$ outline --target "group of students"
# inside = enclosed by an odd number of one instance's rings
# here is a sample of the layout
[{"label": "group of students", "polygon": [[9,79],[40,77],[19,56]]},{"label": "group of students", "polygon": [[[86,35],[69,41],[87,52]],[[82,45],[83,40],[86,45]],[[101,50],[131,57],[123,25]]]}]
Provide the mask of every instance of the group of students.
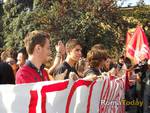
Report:
[{"label": "group of students", "polygon": [[[55,47],[56,51],[55,59],[50,57],[52,53],[51,52],[50,44],[51,44],[50,40],[50,36],[47,32],[41,31],[36,31],[38,30],[30,32],[29,32],[24,39],[25,48],[19,51],[16,57],[13,52],[9,55],[8,56],[8,51],[6,51],[1,54],[0,73],[0,84],[14,84],[33,83],[42,81],[57,80],[74,79],[72,80],[82,79],[94,81],[95,80],[101,76],[103,72],[108,72],[111,79],[114,79],[121,76],[126,73],[127,73],[128,82],[127,84],[130,88],[131,89],[134,85],[133,81],[135,80],[136,82],[137,77],[133,78],[129,73],[132,71],[131,66],[129,61],[128,58],[120,57],[120,59],[117,64],[113,62],[112,58],[108,55],[108,51],[102,45],[98,44],[94,45],[88,52],[86,58],[82,58],[82,44],[76,39],[70,39],[66,42],[65,46],[60,40],[58,43]],[[53,63],[50,67],[46,67],[48,62],[49,64],[50,59],[53,59]],[[14,60],[17,59],[17,62]],[[122,71],[123,69],[123,73],[121,73]],[[150,102],[149,99],[148,102]]]},{"label": "group of students", "polygon": [[[13,73],[11,71],[11,77],[16,79],[15,80],[15,84],[30,83],[31,83],[50,80],[58,80],[71,79],[69,78],[76,80],[80,78],[92,80],[95,80],[97,77],[101,72],[100,67],[103,65],[104,59],[105,61],[108,56],[106,51],[103,46],[103,48],[98,44],[89,51],[87,55],[87,60],[83,59],[82,56],[82,44],[76,39],[69,39],[65,46],[60,40],[58,43],[55,47],[56,51],[56,55],[52,64],[51,67],[45,68],[45,66],[50,58],[51,54],[50,41],[49,42],[50,36],[48,33],[41,31],[32,31],[27,34],[24,40],[25,48],[18,52],[17,56],[12,53],[14,52],[8,53],[12,55],[7,55],[8,51],[3,52],[1,55],[1,64],[4,64],[10,67],[9,65],[11,65]],[[12,82],[8,82],[6,81],[2,83],[9,83],[9,84]],[[3,72],[2,76],[6,75]],[[86,69],[88,71],[85,73]],[[17,59],[17,62],[14,60]],[[14,79],[13,81],[12,83],[14,83]],[[8,72],[7,70],[6,73]]]}]

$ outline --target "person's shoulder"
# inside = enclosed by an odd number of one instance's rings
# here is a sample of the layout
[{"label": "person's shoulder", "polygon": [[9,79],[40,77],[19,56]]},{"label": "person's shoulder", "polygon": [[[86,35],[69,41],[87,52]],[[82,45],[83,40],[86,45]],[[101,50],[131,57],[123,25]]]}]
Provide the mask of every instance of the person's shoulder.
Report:
[{"label": "person's shoulder", "polygon": [[33,68],[28,67],[30,66],[25,65],[19,69],[16,74],[16,84],[27,83],[31,81],[29,80],[33,77],[31,75],[35,74],[32,69]]},{"label": "person's shoulder", "polygon": [[56,70],[61,69],[66,69],[68,66],[69,65],[65,62],[61,63],[63,64],[58,65],[58,67],[56,67]]},{"label": "person's shoulder", "polygon": [[19,69],[16,74],[16,76],[19,75],[24,75],[25,73],[29,73],[30,71],[30,67],[26,65],[22,66],[24,67],[19,68]]},{"label": "person's shoulder", "polygon": [[53,74],[55,75],[63,73],[67,68],[67,65],[66,67],[65,62],[64,62],[57,67],[55,68],[57,69],[55,69]]}]

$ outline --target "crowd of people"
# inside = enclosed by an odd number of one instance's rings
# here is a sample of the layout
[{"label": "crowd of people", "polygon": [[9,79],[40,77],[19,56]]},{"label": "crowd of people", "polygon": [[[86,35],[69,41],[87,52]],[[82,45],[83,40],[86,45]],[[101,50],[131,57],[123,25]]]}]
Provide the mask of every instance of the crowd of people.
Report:
[{"label": "crowd of people", "polygon": [[[122,75],[126,75],[126,79],[125,98],[130,101],[135,100],[142,100],[145,106],[140,108],[136,106],[126,106],[126,111],[130,113],[150,113],[150,60],[146,59],[142,59],[139,64],[133,65],[130,59],[122,55],[118,60],[114,60],[108,53],[104,46],[100,44],[96,44],[88,51],[86,59],[82,57],[82,44],[76,39],[69,39],[64,45],[62,41],[58,41],[58,44],[55,46],[56,52],[55,58],[52,58],[51,55],[52,54],[50,46],[51,42],[50,41],[50,36],[47,32],[41,31],[36,30],[28,33],[24,39],[25,47],[17,52],[12,49],[7,49],[1,53],[0,72],[0,84],[16,84],[33,83],[43,81],[62,80],[69,79],[76,80],[80,79],[89,80],[93,81],[99,78],[103,78],[102,73],[109,73],[106,75],[110,76],[111,81],[112,80],[122,76]],[[50,63],[52,59],[53,63]]]}]

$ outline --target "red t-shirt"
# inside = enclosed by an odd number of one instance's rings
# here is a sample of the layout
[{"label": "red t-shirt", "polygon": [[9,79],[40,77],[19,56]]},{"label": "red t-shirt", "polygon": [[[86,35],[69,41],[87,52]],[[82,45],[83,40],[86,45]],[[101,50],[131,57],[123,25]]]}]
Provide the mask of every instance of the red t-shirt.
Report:
[{"label": "red t-shirt", "polygon": [[31,83],[43,81],[48,81],[49,79],[48,75],[45,69],[42,69],[40,70],[42,75],[41,77],[40,75],[35,68],[34,68],[30,66],[25,64],[24,66],[17,71],[16,76],[16,84],[29,83]]}]

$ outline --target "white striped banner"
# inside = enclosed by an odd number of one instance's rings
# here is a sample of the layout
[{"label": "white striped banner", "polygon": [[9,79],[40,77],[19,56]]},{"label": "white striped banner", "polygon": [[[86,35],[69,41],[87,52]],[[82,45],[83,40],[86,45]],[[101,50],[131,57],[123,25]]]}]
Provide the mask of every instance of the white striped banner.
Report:
[{"label": "white striped banner", "polygon": [[29,84],[15,85],[0,85],[0,113],[124,113],[124,107],[121,102],[122,99],[124,99],[125,80],[124,76],[122,77],[114,80],[110,80],[109,77],[105,77],[102,79],[98,79],[94,82],[83,80],[74,81],[70,80],[60,81],[52,81],[33,83]]}]

